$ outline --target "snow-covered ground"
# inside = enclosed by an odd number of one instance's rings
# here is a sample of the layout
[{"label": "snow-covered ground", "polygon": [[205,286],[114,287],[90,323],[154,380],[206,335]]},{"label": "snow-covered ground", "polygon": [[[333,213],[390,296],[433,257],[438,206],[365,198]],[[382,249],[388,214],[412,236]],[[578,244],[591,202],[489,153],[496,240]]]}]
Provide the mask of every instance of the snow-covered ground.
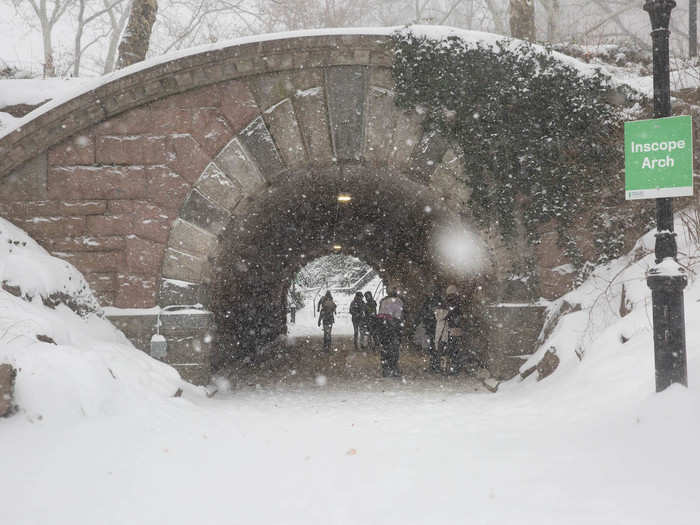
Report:
[{"label": "snow-covered ground", "polygon": [[[310,290],[304,294],[304,307],[296,311],[295,323],[291,323],[290,315],[288,315],[287,329],[290,337],[315,336],[322,335],[322,328],[318,326],[318,314],[314,309],[325,292],[325,290]],[[349,307],[354,297],[354,293],[349,294],[332,291],[333,299],[337,306],[337,311],[332,332],[335,335],[353,335],[353,329],[351,317],[349,313]],[[360,292],[371,291],[378,303],[381,298],[381,293],[377,293],[377,290],[384,290],[381,279],[378,275],[364,287]]]},{"label": "snow-covered ground", "polygon": [[[0,524],[243,523],[247,524],[334,523],[656,524],[667,523],[694,525],[700,516],[699,482],[700,478],[700,349],[700,284],[693,282],[686,293],[690,388],[674,387],[655,395],[650,324],[642,321],[649,295],[629,259],[600,269],[595,280],[616,272],[629,284],[630,314],[604,316],[586,341],[582,360],[565,358],[569,350],[561,341],[580,341],[574,330],[556,335],[562,357],[560,369],[544,380],[511,381],[494,394],[463,392],[456,383],[414,383],[380,379],[372,389],[357,383],[331,381],[271,390],[219,391],[213,398],[181,381],[173,369],[132,348],[117,331],[94,313],[82,319],[62,305],[53,311],[37,299],[28,302],[0,290],[0,360],[19,367],[16,401],[21,411],[0,423],[2,462]],[[54,338],[56,345],[35,340],[37,332]],[[590,280],[577,294],[592,298]],[[583,303],[594,313],[599,302]]]}]

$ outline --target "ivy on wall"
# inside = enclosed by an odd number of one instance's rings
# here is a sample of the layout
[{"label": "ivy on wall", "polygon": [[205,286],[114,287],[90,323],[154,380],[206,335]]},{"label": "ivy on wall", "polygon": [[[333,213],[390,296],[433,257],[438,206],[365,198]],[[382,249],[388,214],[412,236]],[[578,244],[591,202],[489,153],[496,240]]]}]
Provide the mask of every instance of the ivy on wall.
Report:
[{"label": "ivy on wall", "polygon": [[[529,242],[537,243],[542,227],[555,228],[559,235],[559,244],[576,266],[581,267],[584,262],[571,229],[609,194],[623,188],[622,120],[619,105],[632,95],[610,88],[607,76],[599,72],[582,72],[543,49],[529,44],[504,40],[490,46],[465,42],[457,36],[435,41],[405,30],[394,33],[393,76],[396,88],[395,102],[402,108],[425,112],[424,127],[437,131],[462,150],[464,164],[463,180],[473,189],[470,204],[474,216],[482,225],[495,224],[506,242],[511,242],[521,220]],[[620,236],[612,231],[616,222],[596,220],[592,230],[602,241],[596,243],[599,255],[605,259],[619,255]]]}]

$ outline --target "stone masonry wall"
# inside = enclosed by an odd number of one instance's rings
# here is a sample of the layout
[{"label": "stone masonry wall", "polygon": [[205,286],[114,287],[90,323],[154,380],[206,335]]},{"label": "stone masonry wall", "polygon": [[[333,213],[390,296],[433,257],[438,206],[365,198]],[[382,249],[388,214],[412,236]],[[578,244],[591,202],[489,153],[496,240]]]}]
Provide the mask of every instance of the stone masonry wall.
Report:
[{"label": "stone masonry wall", "polygon": [[230,81],[223,84],[199,88],[133,109],[91,127],[62,143],[52,147],[11,176],[11,183],[0,190],[0,214],[24,229],[52,253],[69,261],[83,272],[104,305],[141,308],[155,305],[157,287],[165,249],[171,226],[191,188],[214,155],[247,123],[259,112],[248,88],[242,82]]}]

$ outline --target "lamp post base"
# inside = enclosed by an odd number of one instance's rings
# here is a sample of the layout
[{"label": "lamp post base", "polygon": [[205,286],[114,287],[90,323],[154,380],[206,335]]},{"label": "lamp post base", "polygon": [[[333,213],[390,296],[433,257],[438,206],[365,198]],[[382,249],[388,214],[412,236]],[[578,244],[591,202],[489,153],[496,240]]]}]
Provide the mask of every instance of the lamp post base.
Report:
[{"label": "lamp post base", "polygon": [[683,291],[687,284],[687,277],[684,269],[671,258],[666,258],[647,272],[647,283],[652,292],[652,299],[654,338],[654,346],[656,377],[656,391],[661,392],[673,383],[679,383],[687,387],[687,364],[685,342],[684,302]]}]

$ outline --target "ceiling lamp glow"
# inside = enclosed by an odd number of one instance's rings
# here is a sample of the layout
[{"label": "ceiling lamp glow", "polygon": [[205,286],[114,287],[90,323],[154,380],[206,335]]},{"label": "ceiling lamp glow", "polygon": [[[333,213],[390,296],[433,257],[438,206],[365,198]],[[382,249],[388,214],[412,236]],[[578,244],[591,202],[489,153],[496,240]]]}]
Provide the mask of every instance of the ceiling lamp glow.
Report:
[{"label": "ceiling lamp glow", "polygon": [[342,246],[338,244],[334,244],[336,245],[333,245],[333,250],[338,251],[342,250]]},{"label": "ceiling lamp glow", "polygon": [[338,202],[350,202],[352,199],[351,195],[347,194],[339,194],[337,197]]}]

